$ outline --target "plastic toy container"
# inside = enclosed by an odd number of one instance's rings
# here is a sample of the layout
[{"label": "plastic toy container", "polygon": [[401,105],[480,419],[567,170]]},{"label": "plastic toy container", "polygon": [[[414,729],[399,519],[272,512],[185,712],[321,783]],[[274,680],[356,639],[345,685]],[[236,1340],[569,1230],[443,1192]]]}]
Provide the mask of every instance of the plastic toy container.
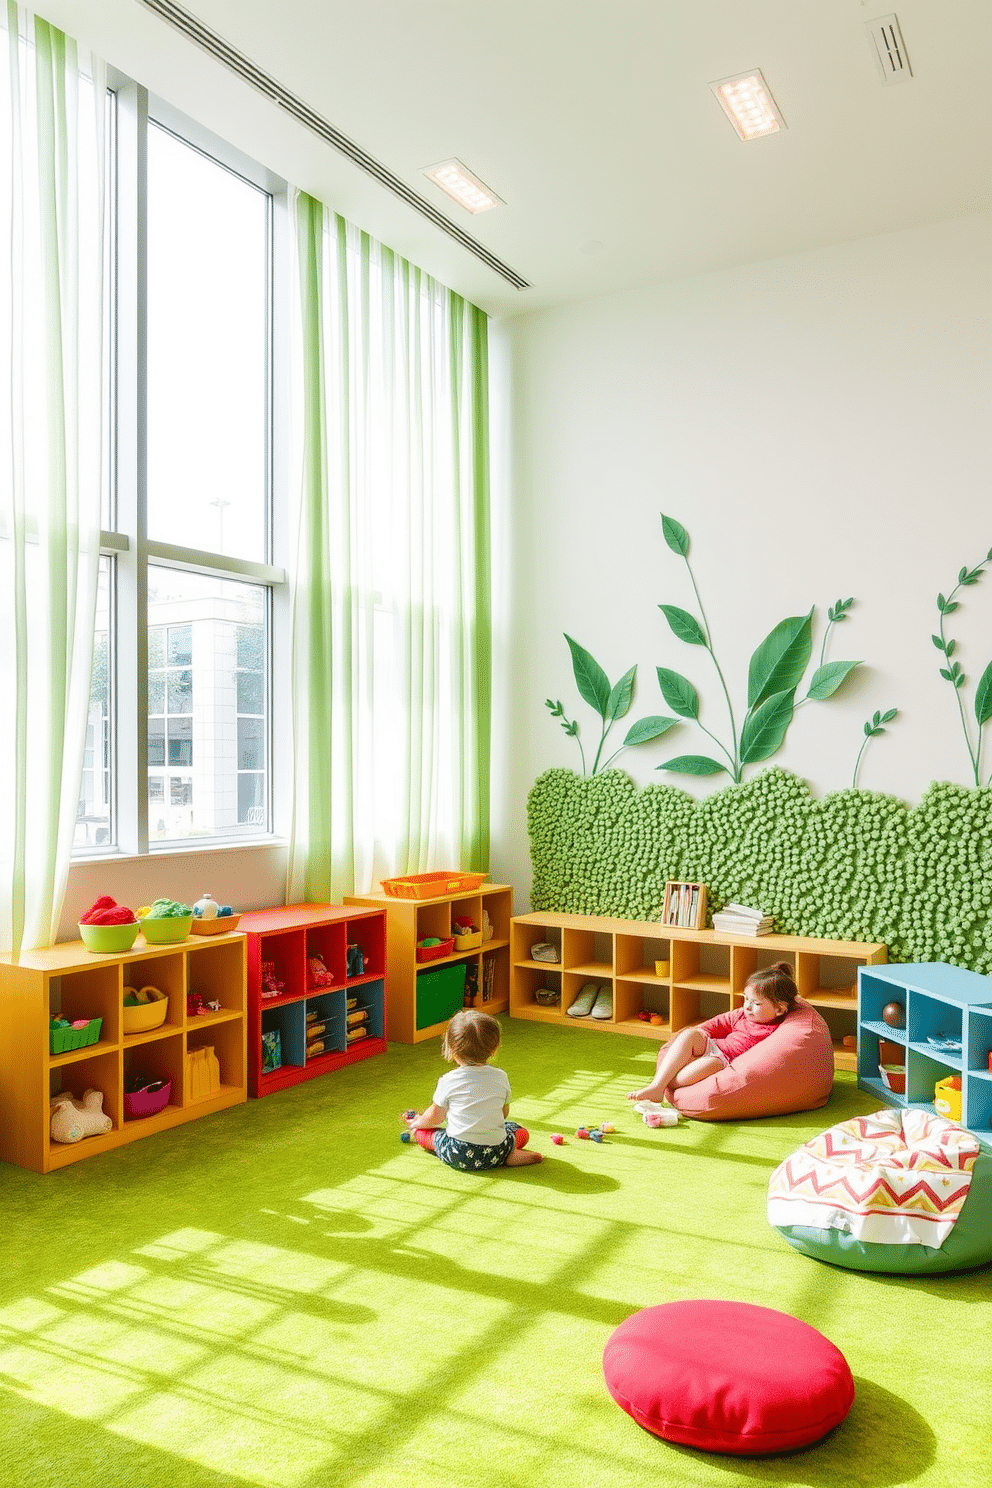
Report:
[{"label": "plastic toy container", "polygon": [[[936,1083],[934,1094],[934,1106],[937,1114],[949,1120],[960,1122],[962,1114],[962,1091],[960,1087],[960,1077],[950,1076]],[[957,1088],[954,1087],[953,1081],[957,1081]]]},{"label": "plastic toy container", "polygon": [[171,1091],[171,1080],[152,1082],[142,1090],[134,1092],[125,1092],[123,1096],[123,1110],[125,1119],[136,1119],[150,1116],[164,1109],[169,1103]]},{"label": "plastic toy container", "polygon": [[178,943],[186,940],[190,935],[194,917],[191,915],[186,917],[151,918],[147,916],[140,922],[140,929],[147,944],[154,944]]},{"label": "plastic toy container", "polygon": [[905,1065],[900,1064],[884,1065],[879,1064],[879,1071],[884,1084],[894,1093],[905,1094],[905,1082],[906,1076]]},{"label": "plastic toy container", "polygon": [[240,913],[227,916],[219,916],[212,919],[204,919],[200,917],[194,917],[192,922],[191,933],[204,936],[217,935],[233,931],[237,926],[241,917]]},{"label": "plastic toy container", "polygon": [[440,940],[438,944],[433,946],[416,945],[416,961],[421,962],[429,962],[450,955],[456,946],[454,937]]},{"label": "plastic toy container", "polygon": [[465,963],[457,963],[430,971],[418,973],[416,979],[416,1027],[420,1029],[447,1020],[463,1006],[465,987]]},{"label": "plastic toy container", "polygon": [[424,899],[475,890],[489,877],[484,873],[464,873],[456,871],[442,871],[431,873],[381,880],[382,890],[387,896],[408,899]]},{"label": "plastic toy container", "polygon": [[134,943],[141,925],[136,921],[119,925],[96,925],[79,922],[80,939],[89,951],[96,953],[113,954],[130,949]]},{"label": "plastic toy container", "polygon": [[50,1053],[54,1055],[89,1046],[98,1042],[102,1025],[102,1018],[88,1020],[86,1027],[78,1029],[50,1027]]},{"label": "plastic toy container", "polygon": [[164,993],[160,993],[156,999],[139,1005],[124,1005],[122,1009],[122,1027],[125,1035],[149,1031],[158,1028],[165,1022],[168,1010],[168,999]]},{"label": "plastic toy container", "polygon": [[454,949],[459,952],[475,949],[482,945],[482,931],[478,930],[461,934],[455,934],[453,941]]}]

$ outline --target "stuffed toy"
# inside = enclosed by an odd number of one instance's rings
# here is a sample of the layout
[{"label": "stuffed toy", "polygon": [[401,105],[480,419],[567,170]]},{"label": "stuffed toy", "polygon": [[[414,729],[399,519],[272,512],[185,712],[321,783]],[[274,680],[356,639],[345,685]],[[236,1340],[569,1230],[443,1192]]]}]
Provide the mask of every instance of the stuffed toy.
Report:
[{"label": "stuffed toy", "polygon": [[308,986],[312,988],[330,985],[334,980],[333,974],[329,972],[323,959],[320,955],[315,954],[307,957],[308,981]]},{"label": "stuffed toy", "polygon": [[114,1125],[111,1117],[103,1112],[103,1093],[94,1089],[88,1089],[80,1100],[76,1100],[70,1092],[64,1092],[52,1098],[50,1105],[51,1120],[50,1133],[52,1141],[66,1144],[78,1142],[86,1136],[100,1134],[110,1131]]}]

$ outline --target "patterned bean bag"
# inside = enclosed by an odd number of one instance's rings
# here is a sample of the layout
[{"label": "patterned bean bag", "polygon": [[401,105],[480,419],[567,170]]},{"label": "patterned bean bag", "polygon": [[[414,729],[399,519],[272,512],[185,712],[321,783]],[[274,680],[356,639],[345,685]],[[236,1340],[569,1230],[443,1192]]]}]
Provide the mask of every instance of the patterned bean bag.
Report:
[{"label": "patterned bean bag", "polygon": [[[710,1121],[756,1118],[816,1109],[827,1103],[833,1087],[834,1053],[829,1027],[815,1008],[801,999],[773,1034],[736,1058],[729,1067],[693,1085],[680,1088],[674,1092],[675,1105],[683,1115]],[[729,1014],[720,1014],[698,1025],[711,1036],[718,1038],[726,1033]]]},{"label": "patterned bean bag", "polygon": [[856,1270],[909,1274],[944,1272],[979,1266],[992,1261],[992,1157],[966,1129],[920,1109],[887,1109],[833,1126],[785,1159],[770,1177],[768,1220],[794,1248],[812,1257]]}]

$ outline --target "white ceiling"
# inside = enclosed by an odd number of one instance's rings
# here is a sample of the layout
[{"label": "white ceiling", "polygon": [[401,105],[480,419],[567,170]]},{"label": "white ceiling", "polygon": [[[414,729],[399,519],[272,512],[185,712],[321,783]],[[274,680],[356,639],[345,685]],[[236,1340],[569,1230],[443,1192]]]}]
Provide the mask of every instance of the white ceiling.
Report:
[{"label": "white ceiling", "polygon": [[[520,291],[151,11],[139,0],[33,0],[39,12],[197,120],[335,208],[493,314],[511,314],[990,209],[992,117],[987,95],[992,51],[992,0],[895,0],[914,77],[897,86],[882,86],[864,23],[889,11],[885,0],[389,0],[182,0],[184,8],[445,214],[530,283]],[[739,141],[709,88],[709,82],[760,66],[788,127],[780,134],[746,144]],[[420,175],[420,167],[457,156],[507,203],[491,213],[471,217]]]}]

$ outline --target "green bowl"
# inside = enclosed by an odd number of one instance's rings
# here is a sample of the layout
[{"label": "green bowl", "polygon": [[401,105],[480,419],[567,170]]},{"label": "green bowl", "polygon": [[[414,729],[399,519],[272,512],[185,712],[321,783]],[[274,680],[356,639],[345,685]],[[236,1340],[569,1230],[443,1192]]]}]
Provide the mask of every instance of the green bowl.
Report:
[{"label": "green bowl", "polygon": [[194,916],[190,915],[185,917],[170,917],[155,919],[146,916],[139,924],[146,943],[151,944],[165,944],[185,941],[190,935]]},{"label": "green bowl", "polygon": [[139,925],[136,921],[130,924],[112,925],[98,925],[79,923],[80,936],[87,949],[96,953],[117,953],[131,949],[138,934]]}]

